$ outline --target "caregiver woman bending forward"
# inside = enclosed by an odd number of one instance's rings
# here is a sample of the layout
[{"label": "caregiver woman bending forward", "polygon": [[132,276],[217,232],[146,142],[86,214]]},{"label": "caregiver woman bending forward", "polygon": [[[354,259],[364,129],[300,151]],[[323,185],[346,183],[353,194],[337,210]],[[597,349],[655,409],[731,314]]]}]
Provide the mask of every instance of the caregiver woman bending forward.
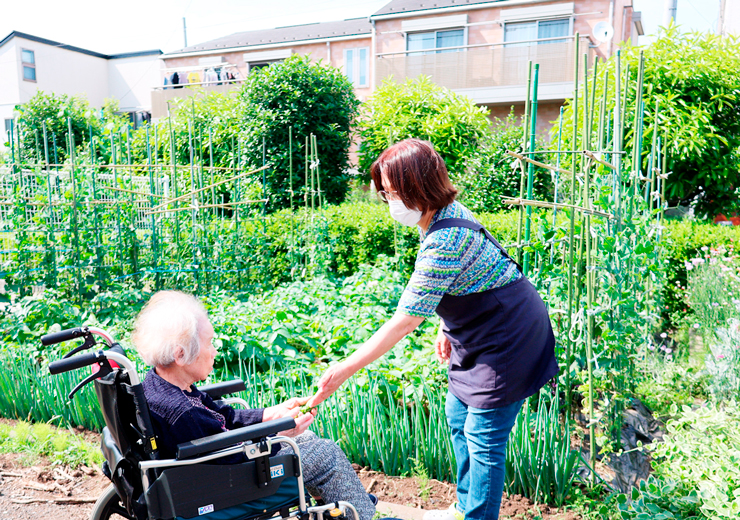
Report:
[{"label": "caregiver woman bending forward", "polygon": [[443,511],[429,511],[424,520],[498,520],[504,482],[506,443],[523,400],[536,392],[559,371],[553,351],[555,342],[546,307],[536,290],[501,246],[464,206],[455,200],[457,191],[450,182],[444,161],[429,142],[408,138],[386,149],[371,167],[372,178],[381,198],[388,203],[391,216],[402,224],[419,228],[421,243],[414,270],[393,317],[347,359],[327,370],[309,404],[316,405],[328,397],[353,374],[386,353],[399,341],[436,312],[442,320],[435,344],[437,358],[448,365],[449,390],[446,401],[446,413],[458,467],[457,503]]}]

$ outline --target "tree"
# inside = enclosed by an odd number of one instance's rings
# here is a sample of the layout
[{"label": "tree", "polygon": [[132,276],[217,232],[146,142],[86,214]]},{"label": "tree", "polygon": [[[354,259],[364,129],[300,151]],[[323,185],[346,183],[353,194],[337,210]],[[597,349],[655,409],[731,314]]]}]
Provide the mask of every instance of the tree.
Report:
[{"label": "tree", "polygon": [[22,159],[43,162],[44,158],[44,122],[50,162],[58,161],[63,162],[69,155],[69,121],[71,125],[75,146],[88,142],[91,136],[101,136],[107,124],[111,123],[118,127],[124,123],[123,119],[116,115],[117,103],[109,99],[101,110],[93,109],[84,96],[76,96],[49,94],[39,91],[27,102],[16,106],[18,128],[25,155]]},{"label": "tree", "polygon": [[471,99],[434,84],[427,76],[409,79],[400,85],[388,78],[366,103],[359,124],[361,140],[359,165],[362,172],[368,176],[371,165],[384,150],[394,143],[407,138],[417,138],[429,140],[445,161],[448,170],[453,178],[465,171],[467,163],[478,153],[479,144],[489,130],[490,124],[486,107],[477,107]]},{"label": "tree", "polygon": [[290,164],[289,129],[292,129],[293,191],[299,194],[304,186],[305,143],[310,134],[316,135],[322,198],[329,203],[340,203],[348,191],[349,171],[348,153],[351,142],[351,129],[357,115],[359,105],[352,84],[340,70],[322,63],[311,63],[309,56],[293,55],[284,61],[251,72],[239,95],[242,124],[243,156],[249,165],[262,166],[264,142],[264,157],[271,166],[266,176],[266,186],[269,210],[275,210],[290,206],[289,180]]},{"label": "tree", "polygon": [[[659,104],[657,123],[658,135],[667,145],[668,171],[672,172],[666,182],[666,197],[670,205],[693,203],[698,214],[709,215],[737,209],[737,191],[740,186],[740,52],[740,38],[733,36],[721,36],[710,33],[680,33],[676,25],[660,31],[656,41],[645,48],[626,45],[621,50],[621,65],[623,73],[629,65],[628,91],[625,128],[634,128],[636,89],[640,50],[645,54],[644,87],[642,95],[644,127],[642,146],[642,173],[648,172],[650,152],[655,125],[656,103]],[[614,108],[614,84],[616,56],[599,67],[595,85],[589,83],[589,89],[596,87],[595,100],[601,100],[605,74],[609,74],[608,111]],[[571,136],[573,121],[572,99],[565,108],[563,136]],[[631,132],[624,136],[625,150],[633,150],[637,137]]]}]

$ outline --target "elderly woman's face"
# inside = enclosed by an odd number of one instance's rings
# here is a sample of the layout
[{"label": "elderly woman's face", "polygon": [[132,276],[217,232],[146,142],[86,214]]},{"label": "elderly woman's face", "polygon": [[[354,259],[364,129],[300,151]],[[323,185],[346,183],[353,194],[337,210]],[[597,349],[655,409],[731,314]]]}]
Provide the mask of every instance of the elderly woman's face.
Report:
[{"label": "elderly woman's face", "polygon": [[214,334],[214,330],[210,322],[205,316],[201,316],[199,325],[200,331],[199,337],[200,347],[200,353],[194,362],[188,365],[182,367],[188,376],[192,383],[199,381],[205,380],[212,370],[215,356],[217,351],[212,344]]}]

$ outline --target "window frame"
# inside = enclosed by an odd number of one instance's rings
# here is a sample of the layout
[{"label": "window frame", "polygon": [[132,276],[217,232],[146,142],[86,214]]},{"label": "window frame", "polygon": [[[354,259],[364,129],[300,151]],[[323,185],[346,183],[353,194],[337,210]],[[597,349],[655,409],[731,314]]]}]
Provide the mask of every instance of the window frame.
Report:
[{"label": "window frame", "polygon": [[[37,81],[36,63],[35,58],[35,52],[33,49],[29,49],[21,48],[21,67],[22,77],[23,81],[26,81],[36,83]],[[30,52],[33,56],[33,63],[24,61],[24,52]],[[33,70],[33,79],[26,78],[25,69]]]},{"label": "window frame", "polygon": [[[437,54],[447,52],[462,52],[468,44],[468,27],[467,26],[455,27],[449,27],[437,29],[427,30],[411,31],[404,33],[405,47],[406,56],[414,55]],[[444,51],[441,51],[437,49],[444,49],[444,47],[440,48],[436,47],[438,38],[438,32],[444,32],[458,31],[463,30],[463,45],[457,50],[452,49]],[[429,34],[434,33],[434,39],[435,47],[430,49],[409,50],[408,46],[409,42],[409,35],[416,34]]]},{"label": "window frame", "polygon": [[[343,58],[344,62],[343,69],[344,74],[352,83],[355,88],[370,88],[370,62],[371,58],[370,53],[370,47],[357,47],[355,48],[347,48],[343,50]],[[360,84],[360,79],[362,76],[360,65],[360,54],[363,49],[365,52],[365,63],[364,72],[365,82]],[[352,52],[352,77],[349,76],[347,68],[348,61],[348,54]]]},{"label": "window frame", "polygon": [[530,41],[527,43],[523,43],[520,41],[512,41],[510,42],[506,41],[506,32],[507,26],[520,24],[535,23],[538,36],[539,36],[540,22],[564,21],[568,20],[568,34],[561,37],[565,39],[573,36],[574,22],[574,17],[572,16],[557,17],[540,19],[520,20],[509,22],[504,22],[503,26],[505,47],[517,45],[537,45],[549,43],[557,43],[557,40],[554,39],[548,42]]}]

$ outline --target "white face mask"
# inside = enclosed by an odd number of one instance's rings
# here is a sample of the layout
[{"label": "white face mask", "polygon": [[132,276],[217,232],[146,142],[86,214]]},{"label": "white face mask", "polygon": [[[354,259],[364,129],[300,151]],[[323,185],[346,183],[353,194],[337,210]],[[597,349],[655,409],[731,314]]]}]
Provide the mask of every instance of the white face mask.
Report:
[{"label": "white face mask", "polygon": [[415,209],[408,209],[401,200],[393,200],[388,201],[389,209],[391,217],[400,223],[407,226],[415,226],[421,219],[422,215],[422,211]]}]

